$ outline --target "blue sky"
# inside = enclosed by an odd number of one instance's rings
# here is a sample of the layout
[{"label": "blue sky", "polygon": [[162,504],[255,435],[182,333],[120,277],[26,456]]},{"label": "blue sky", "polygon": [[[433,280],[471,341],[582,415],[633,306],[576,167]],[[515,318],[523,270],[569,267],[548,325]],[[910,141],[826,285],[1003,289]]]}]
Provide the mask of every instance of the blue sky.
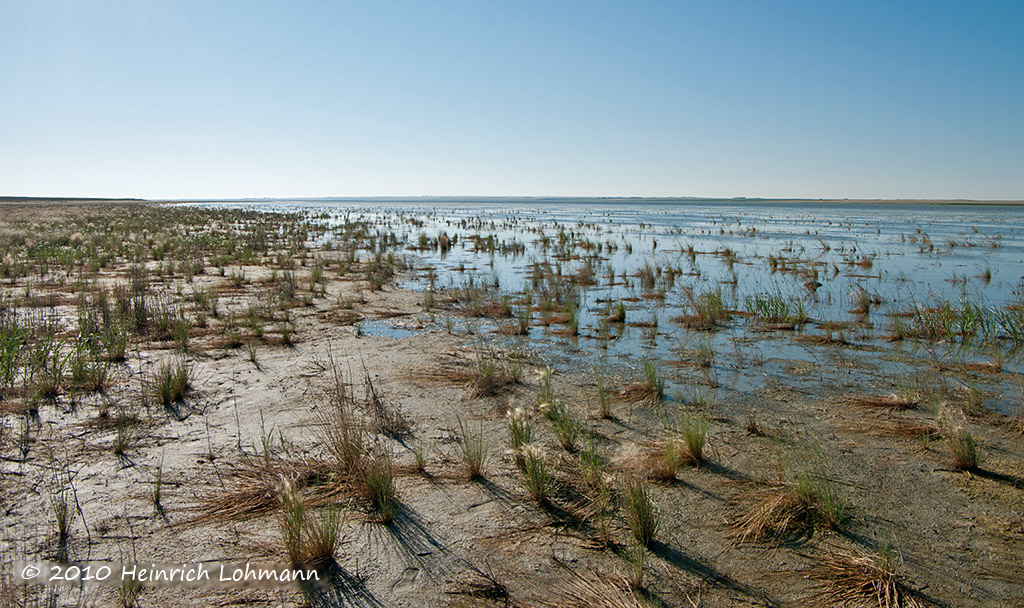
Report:
[{"label": "blue sky", "polygon": [[0,0],[0,195],[129,196],[157,198],[411,195],[536,195],[1022,199],[1024,193],[1024,2],[767,2],[526,2],[465,1],[279,2],[208,0]]}]

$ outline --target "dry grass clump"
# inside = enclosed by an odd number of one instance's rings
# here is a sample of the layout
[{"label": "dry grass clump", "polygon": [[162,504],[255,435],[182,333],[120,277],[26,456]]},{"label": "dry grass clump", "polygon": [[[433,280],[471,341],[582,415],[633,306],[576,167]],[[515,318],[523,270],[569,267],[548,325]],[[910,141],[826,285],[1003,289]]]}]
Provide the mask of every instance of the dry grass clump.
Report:
[{"label": "dry grass clump", "polygon": [[651,405],[663,402],[666,382],[664,377],[660,376],[657,366],[653,361],[645,359],[642,361],[644,377],[643,381],[634,382],[626,385],[619,390],[617,395],[620,400],[627,401],[639,401]]},{"label": "dry grass clump", "polygon": [[980,452],[974,437],[969,431],[962,427],[956,427],[947,433],[946,440],[953,466],[957,469],[962,470],[974,470],[978,468],[980,460]]},{"label": "dry grass clump", "polygon": [[899,393],[891,393],[887,395],[868,395],[850,398],[850,403],[856,405],[864,407],[879,408],[894,410],[905,410],[914,408],[921,404],[923,400],[923,396],[916,391],[903,391]]},{"label": "dry grass clump", "polygon": [[671,438],[660,443],[653,452],[649,454],[645,467],[648,477],[659,481],[668,482],[675,479],[678,470],[686,461],[688,456],[684,448],[677,439]]},{"label": "dry grass clump", "polygon": [[731,518],[733,529],[729,536],[741,542],[780,539],[794,533],[825,529],[835,530],[841,527],[847,516],[848,504],[838,487],[826,474],[819,460],[811,454],[800,456],[802,462],[790,481],[771,484],[758,484],[748,491],[741,493],[734,498]]},{"label": "dry grass clump", "polygon": [[497,394],[504,388],[517,382],[517,376],[509,366],[494,359],[481,357],[477,361],[472,371],[469,381],[471,396],[477,397],[491,396]]},{"label": "dry grass clump", "polygon": [[828,330],[825,334],[801,334],[793,336],[793,341],[799,343],[823,345],[846,345],[850,344],[843,333],[835,334]]},{"label": "dry grass clump", "polygon": [[655,448],[641,465],[649,478],[661,481],[673,481],[680,466],[687,465],[698,465],[706,459],[704,453],[707,439],[708,421],[706,417],[699,415],[695,416],[685,412],[680,412],[677,421],[665,424],[671,437],[655,444]]},{"label": "dry grass clump", "polygon": [[469,388],[470,396],[476,398],[491,396],[501,393],[506,387],[516,384],[520,379],[520,368],[516,365],[503,362],[491,356],[481,356],[470,366],[465,365],[455,366],[446,365],[430,370],[413,372],[407,376],[410,380],[428,383],[464,385]]},{"label": "dry grass clump", "polygon": [[1020,434],[1024,434],[1024,406],[1018,406],[1015,412],[1009,421],[1009,428],[1014,432]]},{"label": "dry grass clump", "polygon": [[923,608],[922,603],[917,600],[907,586],[904,577],[899,571],[902,561],[897,551],[891,548],[884,548],[878,555],[860,553],[842,552],[834,553],[810,570],[809,576],[823,583],[823,587],[815,594],[815,599],[830,605],[871,608]]},{"label": "dry grass clump", "polygon": [[338,400],[333,397],[326,407],[318,409],[315,414],[318,424],[318,439],[330,456],[334,469],[342,476],[350,478],[362,470],[366,456],[365,441],[365,430],[354,414],[345,394],[342,384],[338,390],[340,394]]},{"label": "dry grass clump", "polygon": [[640,601],[631,589],[630,581],[623,574],[605,575],[595,573],[591,576],[584,576],[569,570],[571,577],[552,587],[537,588],[534,593],[541,598],[523,605],[527,608],[644,608],[646,604]]},{"label": "dry grass clump", "polygon": [[[326,408],[318,410],[319,438],[332,460],[336,487],[353,487],[366,500],[381,522],[387,524],[393,520],[398,504],[394,482],[394,465],[389,453],[379,447],[371,445],[366,425],[355,413],[356,404],[348,385],[333,358],[330,364],[333,381],[328,392]],[[384,401],[377,392],[368,373],[365,377],[368,411],[374,428],[379,432],[398,437],[407,433],[410,425],[404,415],[394,406]]]},{"label": "dry grass clump", "polygon": [[673,318],[673,322],[689,329],[709,331],[714,330],[720,325],[729,320],[731,316],[725,304],[720,290],[708,291],[695,296],[691,288],[685,288],[683,292],[688,304],[690,312]]},{"label": "dry grass clump", "polygon": [[365,375],[366,407],[371,419],[371,423],[375,431],[396,439],[403,437],[410,432],[412,425],[396,403],[383,398],[374,385],[371,376],[367,371]]},{"label": "dry grass clump", "polygon": [[858,433],[869,434],[887,438],[924,440],[929,441],[941,439],[943,435],[941,428],[937,424],[930,422],[917,422],[898,420],[893,420],[884,418],[871,418],[864,420],[843,421],[839,426],[845,430]]},{"label": "dry grass clump", "polygon": [[[201,499],[196,508],[201,514],[185,523],[192,525],[221,520],[235,521],[271,514],[280,506],[279,496],[282,485],[286,484],[297,490],[316,484],[326,479],[327,467],[321,463],[299,462],[278,459],[264,460],[248,458],[232,467],[228,473],[230,481],[226,487],[220,489]],[[338,493],[338,487],[320,485],[318,495],[322,497]]]}]

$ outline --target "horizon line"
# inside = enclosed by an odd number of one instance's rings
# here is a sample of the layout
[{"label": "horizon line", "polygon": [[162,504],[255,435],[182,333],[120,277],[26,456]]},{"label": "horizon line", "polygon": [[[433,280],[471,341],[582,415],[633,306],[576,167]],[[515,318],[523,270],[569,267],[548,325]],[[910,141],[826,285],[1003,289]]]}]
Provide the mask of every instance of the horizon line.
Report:
[{"label": "horizon line", "polygon": [[55,202],[59,201],[76,202],[164,202],[169,203],[208,202],[339,201],[386,201],[443,200],[460,201],[485,200],[562,201],[585,200],[624,201],[719,201],[742,202],[878,203],[967,204],[1024,205],[1024,199],[920,198],[840,197],[771,197],[749,196],[717,197],[687,196],[564,195],[444,195],[428,194],[430,195],[310,196],[211,197],[135,197],[41,196],[0,195],[0,202]]}]

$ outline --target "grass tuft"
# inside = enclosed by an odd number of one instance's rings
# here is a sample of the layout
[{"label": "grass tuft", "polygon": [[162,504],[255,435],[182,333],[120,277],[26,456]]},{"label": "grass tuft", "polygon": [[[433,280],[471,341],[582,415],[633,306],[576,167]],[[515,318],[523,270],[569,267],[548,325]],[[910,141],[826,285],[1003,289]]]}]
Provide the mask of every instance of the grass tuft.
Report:
[{"label": "grass tuft", "polygon": [[528,495],[540,505],[546,505],[553,480],[547,466],[544,453],[539,447],[532,445],[526,445],[522,451],[521,463],[519,467],[524,479]]},{"label": "grass tuft", "polygon": [[902,559],[898,551],[890,547],[883,547],[879,553],[874,555],[858,552],[835,552],[810,570],[809,576],[823,584],[815,595],[816,603],[822,602],[831,605],[874,607],[881,608],[922,608],[922,604],[914,597],[900,571]]},{"label": "grass tuft", "polygon": [[948,432],[946,439],[953,466],[960,470],[974,470],[978,468],[980,460],[980,453],[974,436],[967,430],[961,427],[959,427]]},{"label": "grass tuft", "polygon": [[708,419],[702,416],[692,416],[686,413],[681,413],[679,421],[679,431],[687,450],[689,458],[693,463],[699,463],[704,461],[704,450],[706,445],[708,426]]},{"label": "grass tuft", "polygon": [[509,435],[510,447],[514,450],[520,450],[532,442],[533,435],[531,421],[528,414],[521,408],[516,408],[507,412],[507,422]]},{"label": "grass tuft", "polygon": [[467,476],[471,480],[477,479],[484,476],[487,454],[482,422],[475,432],[464,424],[461,418],[457,418],[457,422],[459,429],[458,443],[463,463]]},{"label": "grass tuft", "polygon": [[360,483],[365,497],[380,519],[382,523],[388,524],[393,521],[397,506],[396,490],[394,484],[394,471],[391,459],[387,454],[370,456],[366,461],[363,469],[360,473]]},{"label": "grass tuft", "polygon": [[577,442],[582,431],[582,423],[570,406],[557,398],[550,402],[540,403],[539,408],[544,415],[551,423],[553,432],[563,448],[570,453],[575,451]]},{"label": "grass tuft", "polygon": [[650,492],[650,487],[645,479],[635,476],[627,476],[623,483],[623,494],[626,519],[634,539],[640,546],[645,547],[650,545],[659,526],[659,519]]},{"label": "grass tuft", "polygon": [[795,533],[824,529],[835,530],[841,528],[847,516],[848,503],[835,482],[828,477],[821,462],[820,452],[809,451],[798,455],[798,465],[788,481],[774,484],[763,484],[735,497],[732,518],[733,532],[729,535],[741,542],[767,540],[778,540]]},{"label": "grass tuft", "polygon": [[161,405],[168,405],[183,400],[191,386],[191,368],[183,361],[164,362],[151,379],[151,383],[154,396]]}]

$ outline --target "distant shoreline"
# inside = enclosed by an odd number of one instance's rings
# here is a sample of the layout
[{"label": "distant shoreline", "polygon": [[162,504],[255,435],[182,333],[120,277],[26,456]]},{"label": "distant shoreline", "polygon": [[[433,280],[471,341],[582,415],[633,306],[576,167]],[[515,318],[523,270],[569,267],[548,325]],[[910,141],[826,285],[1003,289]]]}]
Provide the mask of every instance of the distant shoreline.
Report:
[{"label": "distant shoreline", "polygon": [[166,199],[73,197],[34,197],[0,196],[0,205],[9,204],[88,204],[111,203],[189,203],[199,202],[250,203],[302,202],[437,202],[469,203],[473,202],[570,203],[594,202],[611,203],[651,203],[660,204],[683,203],[720,203],[739,204],[762,203],[766,204],[871,205],[1009,206],[1024,206],[1024,200],[925,199],[830,199],[764,198],[635,197],[513,196],[415,196],[403,197],[381,196],[359,197],[279,197],[257,198],[200,198]]}]

